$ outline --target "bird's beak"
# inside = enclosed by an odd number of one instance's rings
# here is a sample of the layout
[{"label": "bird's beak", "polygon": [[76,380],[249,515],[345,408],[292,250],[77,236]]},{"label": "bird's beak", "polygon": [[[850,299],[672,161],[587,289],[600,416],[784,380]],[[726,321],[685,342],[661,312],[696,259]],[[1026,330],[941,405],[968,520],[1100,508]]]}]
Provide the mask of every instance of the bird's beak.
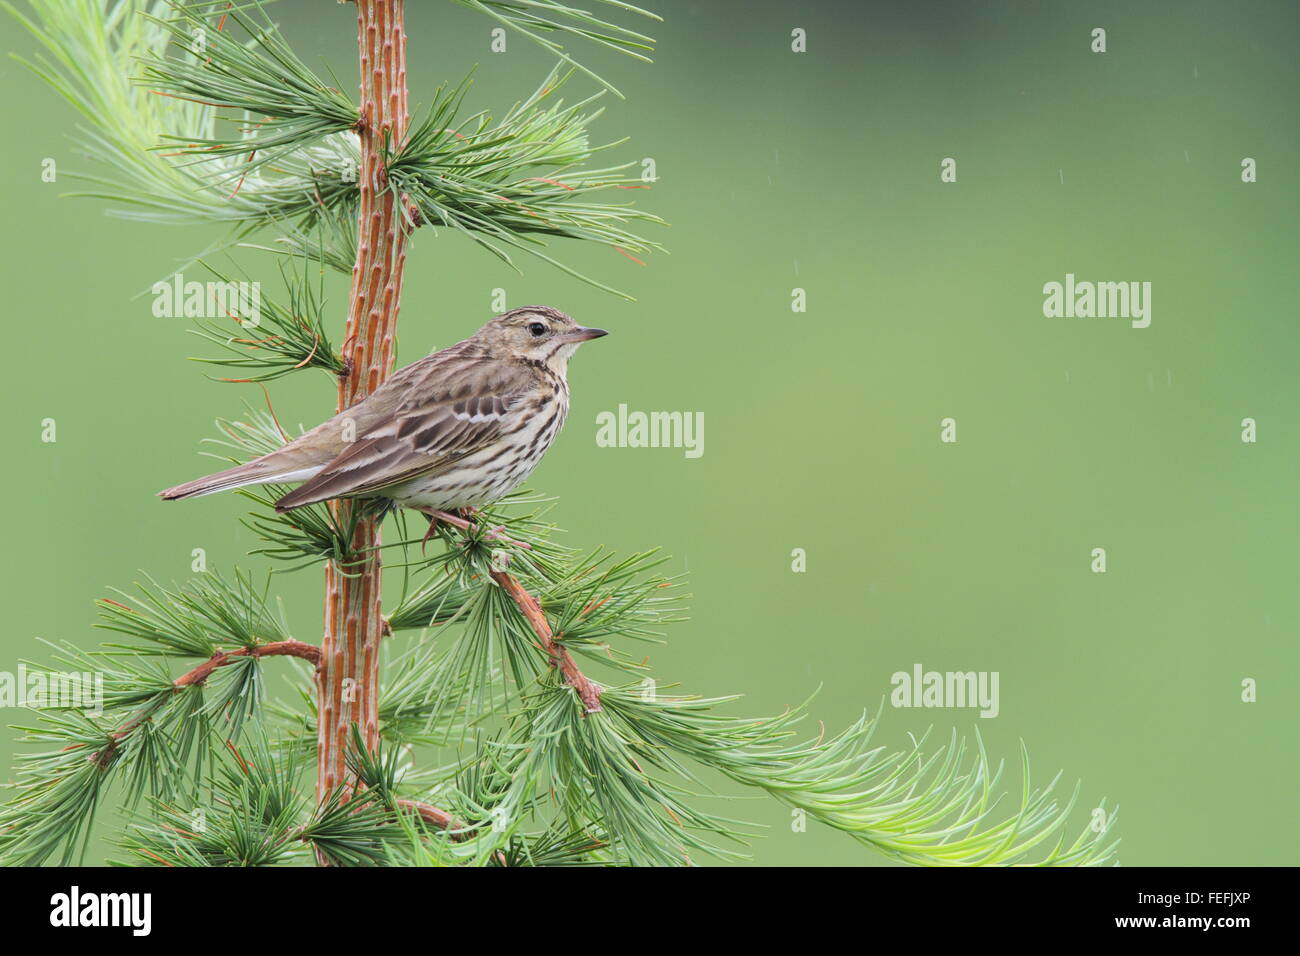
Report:
[{"label": "bird's beak", "polygon": [[577,342],[583,342],[608,335],[608,333],[605,329],[580,327],[567,333],[565,337],[568,341]]}]

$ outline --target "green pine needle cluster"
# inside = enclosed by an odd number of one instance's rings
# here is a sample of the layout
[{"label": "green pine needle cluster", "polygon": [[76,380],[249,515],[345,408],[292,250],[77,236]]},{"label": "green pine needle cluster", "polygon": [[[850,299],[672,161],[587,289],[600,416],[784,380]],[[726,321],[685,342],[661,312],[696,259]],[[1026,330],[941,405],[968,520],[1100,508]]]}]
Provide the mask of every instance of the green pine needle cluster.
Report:
[{"label": "green pine needle cluster", "polygon": [[[346,366],[331,344],[326,327],[326,306],[323,290],[323,262],[299,259],[302,268],[292,273],[282,266],[281,272],[289,299],[283,304],[272,298],[260,296],[257,324],[230,315],[221,321],[198,318],[193,332],[226,353],[195,359],[213,365],[244,372],[242,377],[224,377],[224,381],[247,382],[267,382],[303,368],[318,368],[332,375],[341,374]],[[210,269],[217,280],[229,287],[232,279],[215,269]],[[314,286],[311,280],[313,270],[318,278]]]},{"label": "green pine needle cluster", "polygon": [[[584,10],[570,7],[553,0],[454,0],[465,7],[480,12],[552,53],[559,61],[581,71],[618,96],[623,96],[613,85],[569,55],[561,42],[553,37],[579,38],[633,57],[644,62],[651,62],[646,54],[653,51],[654,39],[620,24],[600,19]],[[655,20],[663,19],[652,12],[618,0],[595,0],[601,5]]]},{"label": "green pine needle cluster", "polygon": [[507,263],[513,262],[504,246],[526,251],[599,288],[616,291],[569,268],[545,252],[542,236],[582,239],[611,246],[629,256],[663,250],[661,246],[629,232],[623,224],[633,221],[662,224],[659,218],[625,204],[594,203],[590,196],[613,189],[643,189],[640,179],[623,175],[632,163],[592,170],[583,166],[597,150],[589,145],[587,129],[601,111],[585,112],[599,94],[567,107],[550,99],[573,73],[553,71],[529,98],[514,107],[497,123],[486,112],[455,122],[467,86],[437,91],[428,113],[409,131],[408,140],[387,164],[390,186],[413,203],[422,221],[457,229]]}]

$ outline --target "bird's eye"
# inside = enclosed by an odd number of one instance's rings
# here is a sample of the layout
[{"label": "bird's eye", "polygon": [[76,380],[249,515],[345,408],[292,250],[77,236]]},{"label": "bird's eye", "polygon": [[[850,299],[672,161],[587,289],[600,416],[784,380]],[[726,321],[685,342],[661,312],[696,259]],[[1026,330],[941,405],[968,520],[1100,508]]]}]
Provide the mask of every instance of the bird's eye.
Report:
[{"label": "bird's eye", "polygon": [[540,337],[545,333],[546,329],[545,325],[539,322],[535,322],[528,325],[528,331],[535,337]]}]

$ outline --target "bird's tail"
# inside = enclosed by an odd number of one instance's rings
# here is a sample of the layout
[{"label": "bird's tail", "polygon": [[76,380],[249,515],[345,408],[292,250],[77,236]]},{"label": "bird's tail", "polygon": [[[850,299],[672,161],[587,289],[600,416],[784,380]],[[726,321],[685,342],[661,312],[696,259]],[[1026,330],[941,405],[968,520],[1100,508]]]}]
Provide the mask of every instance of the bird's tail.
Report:
[{"label": "bird's tail", "polygon": [[298,469],[290,470],[267,461],[260,459],[167,489],[158,493],[165,501],[206,495],[247,486],[275,482],[298,482],[311,477],[320,468]]}]

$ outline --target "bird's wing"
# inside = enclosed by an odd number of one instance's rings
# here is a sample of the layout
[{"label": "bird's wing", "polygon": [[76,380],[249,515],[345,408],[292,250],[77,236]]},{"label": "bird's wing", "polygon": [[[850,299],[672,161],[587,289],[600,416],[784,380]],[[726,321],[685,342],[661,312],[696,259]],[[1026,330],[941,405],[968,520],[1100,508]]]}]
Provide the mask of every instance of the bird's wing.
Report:
[{"label": "bird's wing", "polygon": [[285,511],[318,501],[373,492],[421,474],[434,473],[502,438],[508,413],[527,397],[535,386],[530,368],[515,362],[483,361],[447,363],[431,355],[428,367],[411,376],[408,389],[396,402],[391,415],[375,424],[309,480],[276,503],[276,511]]}]

